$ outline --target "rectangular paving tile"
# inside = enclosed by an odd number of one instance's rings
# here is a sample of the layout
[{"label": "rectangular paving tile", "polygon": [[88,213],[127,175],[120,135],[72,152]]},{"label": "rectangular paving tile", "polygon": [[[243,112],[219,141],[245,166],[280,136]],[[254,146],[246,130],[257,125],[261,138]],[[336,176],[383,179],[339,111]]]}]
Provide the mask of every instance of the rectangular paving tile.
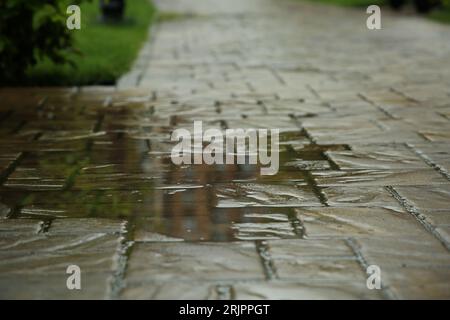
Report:
[{"label": "rectangular paving tile", "polygon": [[244,283],[233,286],[235,294],[235,299],[240,300],[258,300],[273,299],[277,300],[281,299],[286,300],[325,300],[372,299],[382,299],[384,295],[378,290],[370,290],[363,284],[345,281],[343,282],[323,283],[317,282],[295,282],[273,281],[269,283],[256,282],[258,283]]},{"label": "rectangular paving tile", "polygon": [[433,142],[427,142],[429,143],[415,144],[411,144],[412,149],[413,149],[420,155],[428,161],[438,166],[442,169],[446,171],[447,173],[450,172],[450,147],[448,142],[435,143]]},{"label": "rectangular paving tile", "polygon": [[390,270],[388,269],[384,271],[386,280],[389,284],[393,293],[400,299],[450,299],[450,287],[448,283],[448,279],[450,275],[450,268],[402,268],[400,273],[398,269]]},{"label": "rectangular paving tile", "polygon": [[371,235],[383,237],[398,237],[403,235],[416,234],[422,232],[426,232],[418,221],[410,214],[404,211],[396,211],[391,209],[381,208],[336,207],[336,208],[329,207],[327,208],[301,208],[297,210],[299,219],[301,220],[305,229],[306,236],[309,238],[328,237],[333,237],[337,236],[346,237],[361,235]]},{"label": "rectangular paving tile", "polygon": [[[122,236],[125,232],[123,223],[105,220],[87,219],[77,219],[55,220],[50,227],[51,232],[43,232],[43,223],[38,221],[29,219],[5,219],[0,221],[0,286],[5,289],[0,294],[4,299],[62,299],[102,299],[107,298],[110,293],[110,285],[117,266],[118,255],[120,251]],[[70,265],[80,266],[82,290],[74,293],[66,288],[66,281],[69,275],[65,272]]]},{"label": "rectangular paving tile", "polygon": [[219,184],[214,186],[217,194],[218,202],[217,206],[221,208],[226,208],[250,206],[263,206],[286,207],[313,206],[321,206],[320,202],[311,189],[293,184],[274,184],[266,183],[262,184],[250,183],[236,183],[232,184]]},{"label": "rectangular paving tile", "polygon": [[67,278],[69,275],[65,273],[65,268],[58,274],[48,274],[44,273],[38,274],[34,274],[6,275],[0,274],[0,298],[10,300],[91,300],[108,299],[110,294],[109,287],[110,275],[104,272],[100,273],[82,273],[81,280],[81,290],[69,290],[66,285]]},{"label": "rectangular paving tile", "polygon": [[321,188],[321,192],[325,195],[327,204],[333,207],[379,207],[398,210],[402,208],[398,201],[393,197],[389,193],[384,187],[375,186],[355,187],[338,186],[340,187],[327,187]]},{"label": "rectangular paving tile", "polygon": [[98,234],[111,234],[118,235],[122,234],[126,232],[126,228],[127,222],[119,220],[105,219],[98,219],[87,218],[83,219],[57,219],[52,222],[48,232],[51,235],[75,235]]},{"label": "rectangular paving tile", "polygon": [[373,145],[371,146],[356,146],[350,151],[329,151],[326,153],[332,161],[336,163],[340,169],[345,170],[372,169],[388,170],[405,169],[428,168],[428,165],[418,156],[404,146],[392,145]]},{"label": "rectangular paving tile", "polygon": [[219,298],[218,292],[220,289],[220,285],[208,282],[201,282],[179,281],[173,282],[169,281],[151,282],[139,282],[129,282],[124,290],[123,289],[120,295],[120,299],[133,300],[215,300]]},{"label": "rectangular paving tile", "polygon": [[317,239],[313,240],[304,239],[300,240],[273,240],[267,241],[267,243],[271,257],[275,259],[295,259],[296,257],[313,258],[328,258],[333,259],[354,257],[354,254],[350,247],[342,239],[324,240]]},{"label": "rectangular paving tile", "polygon": [[337,171],[316,171],[312,173],[319,186],[388,186],[441,185],[449,184],[449,181],[432,169],[391,170],[382,170],[369,169],[365,170]]},{"label": "rectangular paving tile", "polygon": [[[57,274],[67,278],[66,273],[68,266],[73,265],[79,266],[83,274],[100,273],[105,273],[106,277],[113,274],[117,257],[115,255],[117,248],[113,250],[98,252],[86,252],[83,250],[71,252],[67,250],[50,252],[29,250],[0,252],[1,261],[0,266],[0,276],[48,274]],[[59,239],[63,241],[68,239]]]},{"label": "rectangular paving tile", "polygon": [[175,240],[200,241],[211,241],[220,242],[236,240],[252,241],[257,240],[299,238],[302,232],[301,227],[296,219],[294,210],[286,208],[256,207],[234,208],[210,208],[199,205],[193,207],[175,205],[166,207],[159,216],[155,215],[151,218],[144,217],[135,221],[136,226],[134,235],[136,241],[171,241]]},{"label": "rectangular paving tile", "polygon": [[268,242],[270,258],[280,279],[333,281],[344,281],[355,282],[360,281],[363,285],[366,280],[365,274],[357,258],[346,244],[341,240],[318,241],[308,240],[277,240]]},{"label": "rectangular paving tile", "polygon": [[154,188],[156,181],[161,178],[162,173],[158,173],[153,173],[142,174],[134,173],[136,174],[126,173],[104,174],[88,174],[77,176],[74,183],[73,188],[75,190],[80,190],[84,191],[97,190],[145,190]]},{"label": "rectangular paving tile", "polygon": [[446,225],[437,225],[436,232],[443,238],[446,243],[447,246],[450,245],[450,226]]},{"label": "rectangular paving tile", "polygon": [[450,203],[450,185],[435,186],[431,186],[412,186],[408,187],[404,186],[395,187],[395,190],[410,203],[414,206],[419,209],[440,210],[449,209]]},{"label": "rectangular paving tile", "polygon": [[37,234],[42,228],[43,222],[38,220],[24,219],[0,219],[0,235],[6,237],[14,235],[33,235]]},{"label": "rectangular paving tile", "polygon": [[0,177],[4,176],[6,173],[5,171],[9,168],[10,168],[13,163],[18,159],[21,154],[22,153],[10,153],[10,150],[8,154],[2,152],[7,151],[0,147],[0,152],[4,154],[1,154],[0,157]]},{"label": "rectangular paving tile", "polygon": [[126,276],[127,281],[135,282],[156,281],[176,281],[180,280],[203,281],[215,281],[241,279],[241,280],[260,279],[264,278],[262,266],[253,243],[243,242],[230,242],[225,244],[215,243],[182,243],[139,243],[134,246],[129,261]]},{"label": "rectangular paving tile", "polygon": [[394,270],[398,268],[396,272],[401,273],[403,268],[409,268],[450,267],[450,254],[444,246],[432,235],[426,232],[416,233],[407,235],[403,235],[396,237],[369,237],[365,236],[356,238],[360,251],[369,264],[379,265],[381,269],[390,268]]},{"label": "rectangular paving tile", "polygon": [[394,282],[393,283],[390,288],[390,289],[395,295],[398,299],[409,300],[448,300],[450,296],[450,286],[446,283],[435,283],[427,285],[420,285],[410,284],[412,285],[404,284],[398,284]]}]

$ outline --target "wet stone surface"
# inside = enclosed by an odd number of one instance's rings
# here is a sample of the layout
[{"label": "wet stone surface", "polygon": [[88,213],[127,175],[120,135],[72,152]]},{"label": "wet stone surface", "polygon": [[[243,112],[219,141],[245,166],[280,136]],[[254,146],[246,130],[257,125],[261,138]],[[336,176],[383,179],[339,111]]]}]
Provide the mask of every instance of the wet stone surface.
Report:
[{"label": "wet stone surface", "polygon": [[192,204],[188,207],[175,204],[172,207],[168,206],[167,211],[161,212],[160,217],[143,218],[136,221],[135,241],[172,241],[176,240],[199,241],[212,241],[219,242],[237,240],[245,240],[292,239],[299,238],[303,232],[303,228],[296,216],[294,210],[289,208],[252,207],[242,208],[213,208],[203,207],[198,204]]},{"label": "wet stone surface", "polygon": [[[83,299],[108,298],[110,283],[114,274],[121,242],[124,234],[123,223],[98,219],[81,220],[77,219],[56,220],[53,225],[26,219],[9,219],[0,221],[0,283],[3,289],[0,294],[2,298],[45,299]],[[64,285],[67,279],[66,270],[69,265],[77,265],[82,267],[84,277],[81,284],[86,293],[69,291]]]},{"label": "wet stone surface", "polygon": [[377,186],[373,187],[350,187],[341,186],[337,187],[327,187],[320,189],[326,198],[326,203],[332,207],[379,207],[397,210],[401,210],[401,204],[395,199],[391,195],[386,188]]},{"label": "wet stone surface", "polygon": [[[146,43],[133,69],[113,87],[51,88],[0,88],[0,298],[71,299],[342,299],[450,298],[450,144],[449,71],[450,35],[446,27],[418,18],[385,15],[384,22],[390,32],[369,32],[360,26],[363,12],[299,1],[251,0],[157,0],[160,10],[188,16],[182,19],[159,23],[156,40]],[[279,129],[279,169],[275,175],[261,175],[261,164],[173,164],[170,157],[175,142],[170,139],[174,129],[193,129],[194,120],[203,120],[203,129]],[[66,269],[72,263],[82,268],[82,291],[66,289]],[[366,267],[374,264],[381,268],[382,289],[368,290]],[[410,29],[418,30],[412,42]]]},{"label": "wet stone surface", "polygon": [[346,208],[344,207],[334,208],[329,207],[321,209],[298,209],[298,217],[302,222],[305,227],[307,238],[327,238],[332,237],[365,235],[369,234],[375,236],[390,236],[394,237],[413,233],[420,226],[419,222],[414,219],[414,217],[405,211],[396,211],[391,209],[379,208],[358,208],[352,207]]},{"label": "wet stone surface", "polygon": [[190,243],[146,243],[138,244],[134,247],[133,252],[127,272],[127,281],[131,282],[180,280],[215,281],[224,281],[233,279],[240,280],[245,280],[264,279],[263,269],[258,260],[257,252],[254,243],[248,242],[230,242],[225,244],[219,243],[204,243],[200,244]]},{"label": "wet stone surface", "polygon": [[269,184],[239,183],[223,185],[216,186],[218,201],[217,206],[222,208],[224,207],[269,206],[280,207],[284,206],[288,207],[309,206],[321,205],[317,198],[314,194],[312,190],[308,190],[307,188],[295,185]]},{"label": "wet stone surface", "polygon": [[315,300],[334,299],[381,299],[384,297],[378,292],[374,291],[370,291],[363,285],[358,282],[347,282],[349,281],[331,283],[327,282],[309,282],[275,281],[264,283],[243,283],[235,285],[235,299],[249,299],[253,300],[270,299],[298,300],[309,299]]}]

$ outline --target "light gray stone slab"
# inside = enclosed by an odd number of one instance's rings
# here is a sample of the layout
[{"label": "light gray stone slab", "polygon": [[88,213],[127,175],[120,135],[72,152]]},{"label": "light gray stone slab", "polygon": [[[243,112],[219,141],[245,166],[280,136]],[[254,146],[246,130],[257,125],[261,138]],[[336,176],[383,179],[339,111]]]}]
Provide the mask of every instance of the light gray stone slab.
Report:
[{"label": "light gray stone slab", "polygon": [[257,254],[254,243],[245,242],[224,243],[138,243],[133,249],[128,265],[126,277],[127,281],[135,282],[139,281],[196,280],[207,280],[212,281],[242,279],[262,279],[264,276],[261,263]]}]

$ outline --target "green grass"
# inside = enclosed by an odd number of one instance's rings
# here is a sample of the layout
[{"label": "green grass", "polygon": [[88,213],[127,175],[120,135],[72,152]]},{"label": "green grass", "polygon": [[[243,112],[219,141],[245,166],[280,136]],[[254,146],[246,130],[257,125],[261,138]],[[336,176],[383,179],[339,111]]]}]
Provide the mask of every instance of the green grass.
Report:
[{"label": "green grass", "polygon": [[441,10],[437,10],[430,13],[429,16],[432,19],[439,22],[443,23],[450,24],[450,7],[448,6],[447,6]]},{"label": "green grass", "polygon": [[75,48],[80,51],[80,55],[71,54],[72,59],[76,65],[76,69],[68,64],[58,66],[47,59],[41,61],[27,71],[27,85],[80,85],[113,84],[123,74],[129,70],[147,36],[150,23],[153,19],[155,10],[149,0],[126,0],[126,17],[124,21],[118,24],[106,24],[101,22],[99,18],[100,14],[98,0],[81,5],[81,16],[82,26],[81,30],[73,30]]}]

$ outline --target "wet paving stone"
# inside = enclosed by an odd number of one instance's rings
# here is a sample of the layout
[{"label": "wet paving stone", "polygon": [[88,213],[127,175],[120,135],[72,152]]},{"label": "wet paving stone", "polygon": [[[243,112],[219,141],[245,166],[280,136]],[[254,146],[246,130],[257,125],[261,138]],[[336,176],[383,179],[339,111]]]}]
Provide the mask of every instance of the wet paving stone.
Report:
[{"label": "wet paving stone", "polygon": [[298,240],[291,240],[287,241],[283,240],[275,240],[267,241],[267,243],[271,257],[275,259],[295,260],[296,257],[302,257],[308,259],[325,259],[354,258],[354,254],[349,246],[344,241],[339,239],[327,240],[311,240],[305,239],[301,240],[297,239]]},{"label": "wet paving stone", "polygon": [[434,283],[429,285],[425,284],[421,285],[414,284],[408,285],[404,285],[400,284],[391,288],[392,292],[400,299],[409,300],[439,299],[440,300],[445,297],[449,297],[450,293],[449,286],[443,283]]},{"label": "wet paving stone", "polygon": [[7,170],[9,168],[10,168],[13,163],[18,159],[21,154],[21,153],[14,153],[12,154],[1,154],[0,157],[0,174]]},{"label": "wet paving stone", "polygon": [[[398,30],[392,35],[362,32],[360,14],[343,8],[324,8],[308,2],[189,0],[155,1],[160,10],[187,16],[180,20],[159,24],[157,42],[144,46],[134,68],[114,86],[94,86],[75,88],[0,88],[0,298],[135,299],[333,299],[448,298],[450,231],[449,208],[450,165],[448,88],[450,84],[447,48],[450,34],[431,22],[420,23],[403,17],[383,17]],[[279,169],[275,175],[261,175],[262,165],[234,164],[173,164],[170,155],[176,142],[171,140],[172,131],[182,128],[192,131],[195,120],[203,120],[203,129],[279,129]],[[66,290],[66,268],[68,263],[79,264],[83,272],[81,292]],[[369,290],[366,286],[366,265],[377,264],[382,270],[383,290]],[[409,41],[411,28],[418,29],[415,41]]]},{"label": "wet paving stone", "polygon": [[380,207],[400,211],[402,208],[398,201],[393,197],[389,193],[384,187],[373,186],[367,187],[345,187],[341,186],[339,187],[329,187],[321,188],[321,192],[325,195],[327,204],[332,207]]},{"label": "wet paving stone", "polygon": [[[450,289],[446,281],[450,273],[450,269],[448,268],[403,268],[401,273],[387,268],[385,270],[387,274],[385,279],[391,284],[393,293],[400,299],[440,299],[450,296]],[[421,283],[420,279],[424,278],[428,279],[428,283]]]},{"label": "wet paving stone", "polygon": [[319,206],[321,205],[319,201],[312,191],[304,187],[296,185],[241,183],[234,183],[236,184],[215,185],[218,199],[217,207],[223,208],[230,207],[261,206],[269,206],[280,207],[284,206],[288,207],[311,206]]},{"label": "wet paving stone", "polygon": [[295,168],[299,170],[304,170],[308,171],[315,170],[327,170],[331,169],[331,167],[328,161],[318,160],[317,161],[313,160],[296,160],[298,159],[284,163],[283,166],[286,167],[291,167]]},{"label": "wet paving stone", "polygon": [[396,187],[395,190],[402,196],[408,200],[411,204],[420,209],[439,210],[443,210],[448,209],[450,202],[450,186],[444,185],[439,187],[431,186],[420,186],[400,187]]},{"label": "wet paving stone", "polygon": [[269,252],[279,278],[283,280],[306,280],[329,281],[359,281],[363,284],[366,278],[360,265],[358,260],[343,241],[338,242],[335,240],[318,242],[309,240],[276,240],[274,241],[268,241]]},{"label": "wet paving stone", "polygon": [[447,225],[437,225],[436,231],[444,240],[446,245],[450,243],[450,227]]},{"label": "wet paving stone", "polygon": [[334,163],[336,163],[341,170],[375,169],[385,170],[425,168],[429,168],[427,164],[415,154],[404,146],[403,147],[395,146],[375,146],[362,147],[362,146],[355,147],[350,151],[329,151],[326,153]]},{"label": "wet paving stone", "polygon": [[216,300],[220,298],[219,291],[220,285],[202,282],[177,281],[177,282],[162,281],[148,282],[136,281],[138,282],[131,282],[127,283],[127,287],[122,291],[120,297],[127,300],[165,300],[169,299],[182,300]]},{"label": "wet paving stone", "polygon": [[43,222],[38,220],[24,219],[0,219],[0,235],[6,237],[13,235],[18,235],[37,234],[42,228]]},{"label": "wet paving stone", "polygon": [[254,243],[236,242],[234,243],[221,244],[201,243],[143,243],[137,244],[133,249],[129,262],[127,273],[127,281],[133,282],[158,281],[202,280],[215,281],[239,279],[263,279],[264,275]]},{"label": "wet paving stone", "polygon": [[66,286],[67,275],[65,272],[68,265],[61,265],[62,268],[58,274],[47,274],[43,273],[39,274],[4,274],[0,275],[0,286],[2,289],[0,292],[0,298],[5,299],[24,300],[59,300],[63,299],[74,300],[89,300],[108,299],[110,294],[108,289],[111,275],[105,272],[93,273],[85,273],[81,280],[81,286],[82,290],[68,290]]},{"label": "wet paving stone", "polygon": [[316,171],[312,173],[316,180],[319,186],[397,186],[420,185],[442,185],[449,184],[449,181],[432,169],[397,170],[384,170],[369,169],[365,170],[339,171]]},{"label": "wet paving stone", "polygon": [[3,219],[5,218],[10,214],[11,210],[11,209],[3,204],[0,204],[0,218]]},{"label": "wet paving stone", "polygon": [[[58,205],[67,204],[71,205],[92,204],[97,204],[101,205],[112,204],[125,204],[129,203],[138,204],[144,202],[156,194],[156,189],[144,190],[106,190],[90,189],[81,191],[77,190],[68,190],[63,192],[57,191],[29,192],[24,192],[22,196],[15,201],[20,203],[24,206],[42,205],[55,206],[55,209]],[[0,193],[5,199],[13,193],[10,189],[9,192]]]},{"label": "wet paving stone", "polygon": [[4,153],[13,151],[22,152],[72,152],[81,151],[86,149],[88,145],[89,140],[75,141],[34,141],[31,143],[29,139],[15,139],[14,140],[8,139],[0,139],[0,150],[8,150]]},{"label": "wet paving stone", "polygon": [[171,209],[161,212],[160,216],[135,220],[136,227],[134,235],[136,241],[152,242],[156,241],[211,241],[220,242],[237,240],[248,241],[276,239],[288,239],[301,237],[302,228],[295,216],[295,211],[291,209],[263,207],[255,208],[251,207],[239,208],[203,208],[195,204],[190,208],[174,204]]},{"label": "wet paving stone", "polygon": [[[4,289],[0,295],[6,299],[16,299],[21,298],[30,299],[55,299],[59,298],[80,299],[96,299],[108,297],[111,278],[115,272],[122,236],[125,232],[124,225],[115,221],[89,219],[85,220],[81,219],[54,220],[48,229],[44,224],[35,220],[19,219],[0,220],[0,284]],[[82,288],[90,291],[85,294],[73,294],[67,289],[66,284],[67,277],[66,270],[69,265],[78,265],[83,272],[82,283]],[[42,290],[45,285],[46,290]],[[37,289],[30,292],[33,288]]]},{"label": "wet paving stone", "polygon": [[412,148],[423,158],[427,161],[436,165],[440,168],[446,171],[447,173],[450,172],[450,148],[447,142],[439,143],[415,144],[411,144]]},{"label": "wet paving stone", "polygon": [[[97,252],[92,253],[86,252],[57,251],[53,252],[38,251],[28,251],[12,251],[1,254],[2,260],[0,267],[2,275],[35,275],[36,273],[45,274],[59,274],[61,279],[67,279],[66,272],[68,266],[73,265],[78,265],[86,274],[99,273],[104,273],[106,278],[114,273],[115,264],[115,251]],[[61,286],[65,286],[64,281]],[[26,260],[23,255],[27,256]]]},{"label": "wet paving stone", "polygon": [[119,234],[125,232],[126,223],[125,221],[106,219],[58,219],[53,221],[50,227],[48,232],[53,235],[60,234],[68,235],[73,234],[87,234],[91,233],[114,234]]},{"label": "wet paving stone", "polygon": [[74,190],[144,190],[152,189],[157,181],[162,175],[158,173],[141,174],[123,173],[115,173],[113,174],[89,174],[77,176],[74,182],[73,187]]},{"label": "wet paving stone", "polygon": [[273,299],[277,300],[281,299],[288,300],[302,300],[306,299],[310,300],[341,299],[382,299],[383,297],[378,290],[368,290],[365,284],[349,282],[343,282],[324,283],[310,282],[274,281],[269,283],[245,283],[234,286],[235,296],[236,300],[260,300]]},{"label": "wet paving stone", "polygon": [[11,174],[3,185],[8,188],[20,189],[33,191],[46,190],[62,190],[71,176],[75,173],[82,160],[81,154],[75,153],[58,152],[46,153],[40,152],[26,155],[23,159]]},{"label": "wet paving stone", "polygon": [[134,214],[145,215],[149,213],[152,207],[150,206],[142,206],[128,203],[112,204],[107,204],[87,203],[83,204],[63,203],[59,203],[57,204],[46,204],[26,205],[20,208],[20,215],[27,218],[42,219],[69,218],[97,218],[120,219],[126,219]]},{"label": "wet paving stone", "polygon": [[357,208],[353,207],[345,208],[333,208],[329,207],[324,208],[298,209],[298,217],[302,222],[304,226],[307,238],[320,238],[365,235],[392,236],[393,237],[414,233],[421,229],[418,221],[416,221],[412,215],[404,211],[396,211],[391,209],[379,208]]},{"label": "wet paving stone", "polygon": [[60,179],[43,178],[39,177],[23,178],[17,178],[13,177],[9,178],[7,182],[3,185],[9,188],[33,191],[56,190],[61,190],[64,188],[66,181],[64,178]]},{"label": "wet paving stone", "polygon": [[397,269],[398,277],[403,272],[404,268],[450,268],[450,260],[446,248],[439,243],[431,241],[433,237],[424,231],[418,232],[413,235],[403,235],[397,238],[387,237],[382,238],[368,237],[357,238],[357,242],[360,247],[360,251],[370,264],[378,265],[382,269],[386,268]]},{"label": "wet paving stone", "polygon": [[233,224],[230,228],[234,230],[234,236],[236,240],[259,240],[280,239],[299,238],[299,232],[294,225],[290,222],[257,222],[255,223],[241,223]]},{"label": "wet paving stone", "polygon": [[422,212],[428,222],[428,223],[432,225],[433,226],[441,226],[445,227],[450,226],[450,210],[421,210],[421,214]]},{"label": "wet paving stone", "polygon": [[36,252],[49,253],[60,252],[64,251],[68,253],[78,254],[80,253],[103,253],[108,250],[114,252],[117,248],[121,239],[116,236],[98,232],[80,235],[66,235],[40,234],[28,236],[24,236],[14,235],[0,238],[0,250],[8,250],[8,254],[15,255],[12,253]]},{"label": "wet paving stone", "polygon": [[435,142],[450,142],[450,135],[448,132],[438,131],[428,130],[430,131],[420,131],[421,134],[428,140]]}]

